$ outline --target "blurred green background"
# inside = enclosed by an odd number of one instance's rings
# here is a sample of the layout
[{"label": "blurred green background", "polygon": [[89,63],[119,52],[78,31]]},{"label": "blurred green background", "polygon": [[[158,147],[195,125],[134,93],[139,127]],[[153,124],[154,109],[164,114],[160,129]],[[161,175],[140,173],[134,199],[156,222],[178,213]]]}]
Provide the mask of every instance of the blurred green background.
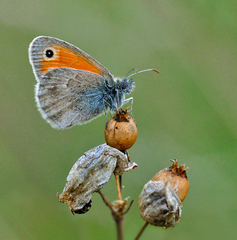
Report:
[{"label": "blurred green background", "polygon": [[[237,200],[236,174],[237,166],[237,109],[237,77],[236,70],[237,48],[237,1],[222,0],[176,1],[137,1],[133,0],[113,1],[72,1],[0,0],[0,37],[1,114],[0,221],[0,239],[116,239],[116,229],[108,208],[103,203],[99,195],[94,193],[92,209],[86,214],[73,217],[67,205],[60,203],[56,197],[57,192],[61,193],[68,173],[75,161],[86,151],[104,142],[103,132],[105,121],[104,115],[88,124],[59,131],[54,129],[43,119],[37,110],[34,98],[34,86],[36,82],[28,58],[28,47],[33,38],[40,35],[57,37],[74,44],[88,53],[108,68],[116,76],[123,76],[131,69],[157,68],[161,74],[150,72],[134,76],[136,88],[132,95],[134,99],[133,114],[137,122],[139,134],[137,142],[129,151],[131,159],[140,166],[123,176],[124,196],[135,200],[133,205],[125,220],[125,239],[133,239],[144,223],[140,216],[137,203],[138,196],[144,184],[154,176],[156,172],[171,165],[170,159],[178,158],[180,164],[186,163],[190,185],[189,193],[183,204],[183,212],[180,223],[174,228],[166,230],[149,225],[141,239],[193,239],[232,239],[236,238]],[[111,201],[117,199],[114,178],[102,190]]]}]

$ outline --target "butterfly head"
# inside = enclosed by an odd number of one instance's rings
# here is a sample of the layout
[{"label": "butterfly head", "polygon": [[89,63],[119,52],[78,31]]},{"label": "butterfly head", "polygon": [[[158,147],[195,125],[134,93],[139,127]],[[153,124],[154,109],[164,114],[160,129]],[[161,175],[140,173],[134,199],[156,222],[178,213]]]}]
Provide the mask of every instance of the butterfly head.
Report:
[{"label": "butterfly head", "polygon": [[135,83],[131,77],[129,78],[126,77],[124,78],[118,83],[118,87],[121,89],[124,94],[130,94],[133,90],[135,86]]}]

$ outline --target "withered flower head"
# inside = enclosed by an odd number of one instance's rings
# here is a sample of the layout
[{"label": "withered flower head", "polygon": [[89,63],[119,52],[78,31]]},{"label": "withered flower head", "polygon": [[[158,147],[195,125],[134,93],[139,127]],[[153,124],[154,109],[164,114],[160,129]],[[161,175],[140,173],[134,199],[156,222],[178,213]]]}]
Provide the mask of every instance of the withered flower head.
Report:
[{"label": "withered flower head", "polygon": [[120,175],[138,166],[136,163],[129,161],[128,156],[115,148],[111,147],[106,144],[102,144],[88,151],[81,156],[76,162],[70,171],[68,176],[66,180],[66,184],[63,191],[60,195],[57,195],[59,201],[70,205],[70,210],[74,213],[79,213],[79,214],[87,212],[91,206],[91,201],[92,193],[100,190],[107,183],[114,172],[119,175]]},{"label": "withered flower head", "polygon": [[186,174],[187,169],[185,169],[185,165],[178,166],[177,160],[173,160],[173,165],[158,172],[144,187],[139,197],[139,206],[141,215],[143,219],[151,225],[160,226],[165,229],[170,227],[174,227],[179,221],[181,216],[182,210],[181,211],[182,203],[180,203],[184,200],[188,192],[189,187],[189,183]]}]

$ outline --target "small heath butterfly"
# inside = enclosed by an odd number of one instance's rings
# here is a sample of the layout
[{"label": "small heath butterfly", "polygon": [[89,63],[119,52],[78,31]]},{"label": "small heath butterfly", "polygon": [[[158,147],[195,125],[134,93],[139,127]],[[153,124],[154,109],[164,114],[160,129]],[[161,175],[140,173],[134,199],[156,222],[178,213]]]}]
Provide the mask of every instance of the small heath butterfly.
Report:
[{"label": "small heath butterfly", "polygon": [[115,78],[109,70],[85,52],[69,43],[53,37],[39,36],[32,41],[29,47],[29,57],[37,83],[35,89],[35,96],[38,108],[44,118],[55,128],[62,129],[69,128],[77,124],[82,124],[90,121],[104,113],[108,110],[114,111],[122,106],[130,100],[132,101],[132,98],[125,99],[125,95],[131,93],[135,86],[134,82],[131,76],[137,73],[148,71],[158,71],[154,69],[149,69],[133,73],[129,77],[119,78]]}]

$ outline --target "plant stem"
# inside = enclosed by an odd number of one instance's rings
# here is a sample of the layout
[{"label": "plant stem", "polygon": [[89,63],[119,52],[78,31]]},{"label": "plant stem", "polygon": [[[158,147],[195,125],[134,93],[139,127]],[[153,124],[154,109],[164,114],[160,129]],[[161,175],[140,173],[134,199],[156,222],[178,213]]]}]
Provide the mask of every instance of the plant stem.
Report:
[{"label": "plant stem", "polygon": [[111,212],[113,212],[113,209],[111,204],[104,194],[99,190],[98,192],[102,198],[105,204],[110,208]]},{"label": "plant stem", "polygon": [[122,175],[119,175],[119,178],[120,190],[122,196],[122,187],[123,189],[122,182]]},{"label": "plant stem", "polygon": [[120,183],[122,181],[121,177],[123,176],[120,177],[119,175],[119,179],[117,174],[115,174],[115,175],[116,184],[117,190],[118,200],[122,200],[121,186]]},{"label": "plant stem", "polygon": [[[110,203],[109,201],[104,194],[103,195],[101,191],[98,191],[106,205],[110,208],[113,218],[116,224],[117,232],[117,240],[124,240],[124,224],[123,226],[124,218],[124,214],[126,213],[124,210],[126,206],[127,202],[127,200],[125,201],[122,200],[122,191],[121,193],[122,188],[121,186],[122,180],[122,176],[117,175],[115,174],[116,185],[117,189],[118,201],[113,202],[115,203]],[[132,203],[132,201],[128,209],[128,211],[130,207]]]},{"label": "plant stem", "polygon": [[119,219],[117,219],[115,220],[117,229],[117,240],[124,240],[124,231],[123,222],[124,218],[123,217]]},{"label": "plant stem", "polygon": [[139,232],[135,239],[136,240],[138,240],[142,234],[144,230],[145,230],[149,223],[147,221],[143,226],[141,230]]},{"label": "plant stem", "polygon": [[[114,214],[114,219],[116,223],[117,231],[117,240],[124,240],[124,228],[123,223],[124,219],[123,214],[124,216],[124,209],[122,205],[121,207],[117,209],[118,211],[116,215],[116,217]],[[115,174],[116,185],[117,189],[118,200],[121,200],[122,202],[122,185],[121,187],[122,180],[122,176],[120,175]]]}]

